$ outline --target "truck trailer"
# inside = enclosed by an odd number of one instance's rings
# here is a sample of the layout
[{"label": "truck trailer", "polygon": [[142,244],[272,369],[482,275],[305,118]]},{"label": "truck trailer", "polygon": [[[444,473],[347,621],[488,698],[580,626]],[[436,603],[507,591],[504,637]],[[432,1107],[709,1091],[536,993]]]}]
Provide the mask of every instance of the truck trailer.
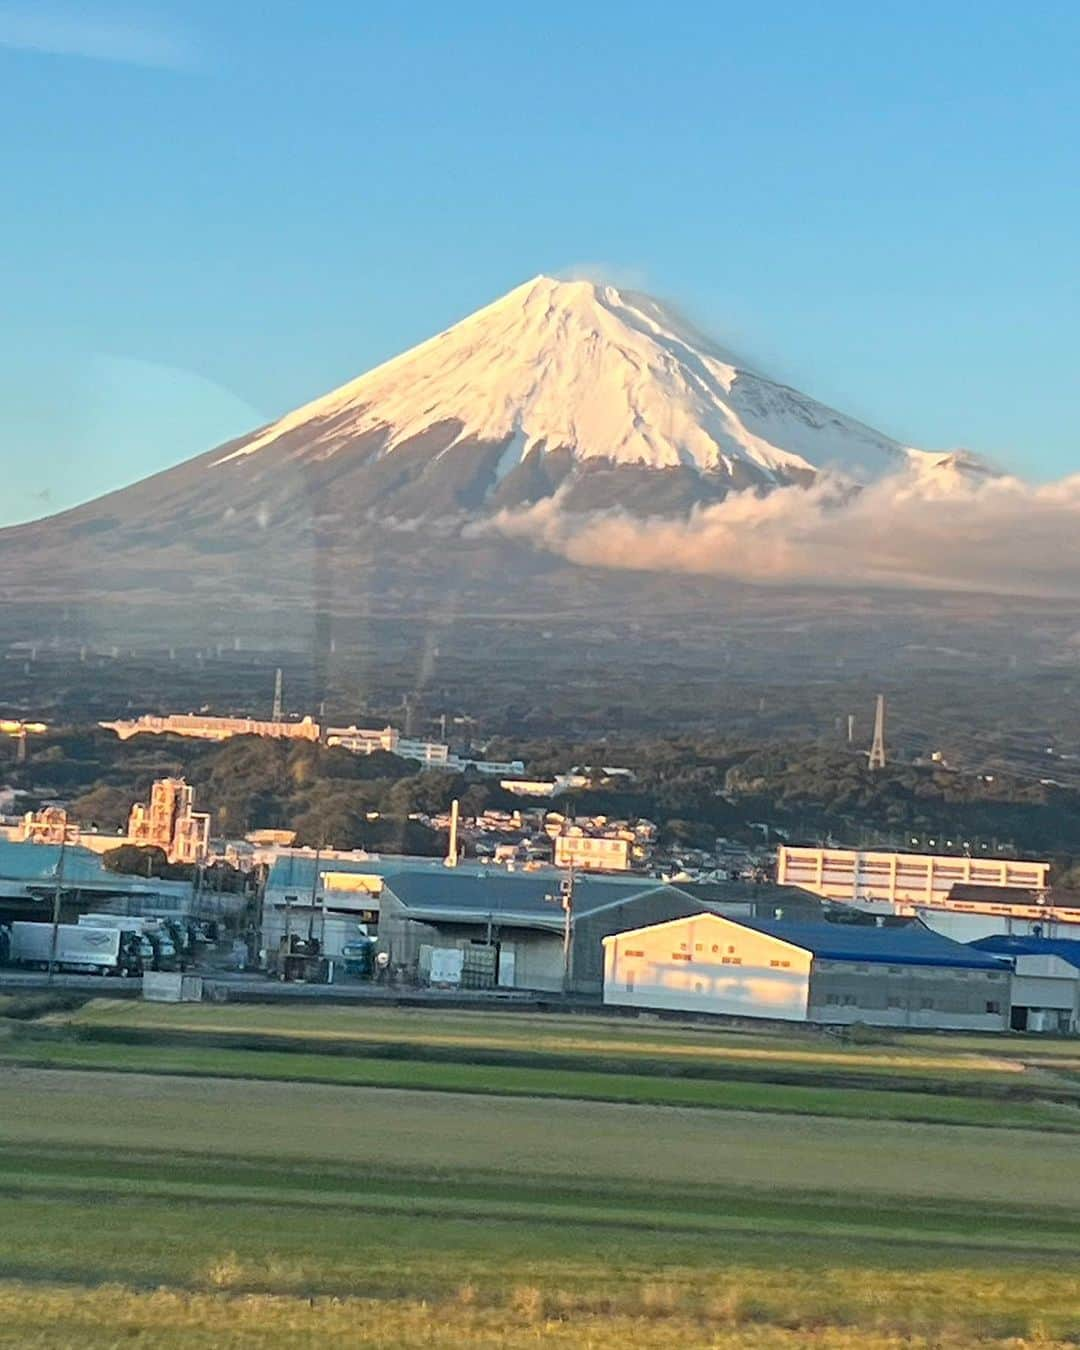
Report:
[{"label": "truck trailer", "polygon": [[9,960],[12,964],[26,968],[47,969],[52,958],[56,969],[73,973],[130,976],[141,976],[143,967],[140,952],[140,935],[120,930],[82,925],[57,925],[55,954],[53,958],[53,924],[17,921],[11,924]]},{"label": "truck trailer", "polygon": [[100,913],[85,913],[79,916],[78,922],[80,926],[119,930],[137,935],[144,970],[171,971],[183,969],[171,927],[160,920],[141,916],[124,916]]}]

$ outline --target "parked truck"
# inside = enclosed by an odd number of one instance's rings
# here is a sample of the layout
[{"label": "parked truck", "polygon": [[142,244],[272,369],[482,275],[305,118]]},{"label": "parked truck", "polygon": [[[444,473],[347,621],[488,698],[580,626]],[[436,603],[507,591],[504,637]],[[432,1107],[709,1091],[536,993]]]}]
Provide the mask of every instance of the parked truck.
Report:
[{"label": "parked truck", "polygon": [[141,976],[143,969],[140,935],[119,929],[63,924],[56,927],[55,955],[53,949],[53,926],[49,923],[15,921],[11,924],[9,960],[13,965],[37,969],[48,969],[51,959],[55,959],[55,968],[65,972],[123,976]]},{"label": "parked truck", "polygon": [[161,920],[140,916],[126,916],[98,913],[86,913],[79,916],[78,922],[80,926],[117,929],[137,935],[139,941],[144,970],[165,971],[175,971],[183,968],[170,927]]}]

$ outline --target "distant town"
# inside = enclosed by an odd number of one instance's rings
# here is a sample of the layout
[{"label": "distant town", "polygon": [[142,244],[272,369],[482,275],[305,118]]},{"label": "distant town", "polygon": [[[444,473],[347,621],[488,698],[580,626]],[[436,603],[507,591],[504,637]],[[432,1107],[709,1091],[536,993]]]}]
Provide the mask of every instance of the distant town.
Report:
[{"label": "distant town", "polygon": [[[104,721],[88,735],[96,765],[110,742],[139,765],[162,762],[156,748],[202,744],[201,755],[286,755],[259,769],[316,784],[315,825],[228,828],[234,780],[252,769],[238,758],[222,782],[223,760],[192,762],[208,784],[165,773],[126,803],[121,824],[103,828],[86,814],[123,791],[98,785],[72,796],[12,785],[0,788],[0,959],[12,976],[54,979],[111,973],[186,979],[186,998],[205,981],[234,991],[261,980],[337,992],[375,987],[504,992],[593,1000],[602,1005],[723,1017],[989,1031],[1073,1032],[1080,1027],[1080,900],[1059,865],[1010,843],[942,831],[939,837],[911,835],[899,847],[882,838],[800,840],[775,818],[709,832],[710,806],[695,823],[595,806],[644,800],[640,763],[566,764],[537,774],[527,757],[499,758],[386,726],[334,725],[283,715],[279,672],[271,718],[172,713]],[[45,721],[9,719],[2,724],[13,780],[32,782],[37,745],[45,767],[64,758]],[[886,700],[877,698],[870,744],[853,770],[872,781],[888,771]],[[728,772],[720,806],[731,814],[752,760]],[[339,814],[350,785],[389,805]],[[373,846],[394,812],[404,813],[390,847]],[[393,846],[397,837],[423,841],[422,852]],[[104,930],[109,940],[94,946],[86,930]],[[77,761],[65,773],[82,789]],[[224,801],[220,822],[209,807]]]}]

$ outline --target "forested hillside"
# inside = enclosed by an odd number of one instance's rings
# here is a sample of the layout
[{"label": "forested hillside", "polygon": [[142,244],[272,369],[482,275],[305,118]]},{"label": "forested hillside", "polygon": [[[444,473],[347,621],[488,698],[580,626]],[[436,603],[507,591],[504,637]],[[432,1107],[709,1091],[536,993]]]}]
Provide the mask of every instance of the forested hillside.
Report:
[{"label": "forested hillside", "polygon": [[[712,740],[644,739],[594,745],[554,740],[490,742],[486,751],[495,758],[522,757],[531,777],[547,777],[573,766],[594,766],[588,785],[548,803],[570,813],[650,818],[660,826],[662,842],[711,847],[717,836],[761,841],[763,824],[795,841],[960,849],[1009,850],[1055,856],[1066,869],[1080,852],[1080,793],[1054,784],[1000,774],[964,775],[936,766],[895,763],[872,774],[862,756],[819,745],[787,742],[750,743],[718,737]],[[213,812],[215,832],[236,837],[257,828],[293,828],[302,843],[437,853],[443,841],[417,817],[444,811],[456,796],[465,815],[523,805],[489,778],[420,771],[417,763],[381,752],[367,758],[305,742],[290,743],[246,737],[219,744],[168,736],[142,736],[120,743],[111,732],[96,729],[60,733],[33,740],[27,764],[17,765],[13,741],[0,746],[2,781],[40,797],[67,801],[79,822],[110,830],[123,826],[132,800],[145,797],[155,777],[181,775],[196,787],[199,807]],[[633,779],[607,777],[602,766],[632,769]]]}]

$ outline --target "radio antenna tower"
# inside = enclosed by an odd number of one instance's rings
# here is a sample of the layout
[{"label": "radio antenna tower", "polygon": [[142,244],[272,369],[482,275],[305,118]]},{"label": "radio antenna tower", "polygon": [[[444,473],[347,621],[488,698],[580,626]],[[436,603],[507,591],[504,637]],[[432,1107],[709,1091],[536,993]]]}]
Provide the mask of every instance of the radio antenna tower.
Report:
[{"label": "radio antenna tower", "polygon": [[878,693],[876,703],[876,709],[873,741],[869,756],[869,768],[873,770],[884,768],[886,764],[885,733],[885,696]]},{"label": "radio antenna tower", "polygon": [[275,681],[274,697],[272,715],[272,721],[277,722],[281,722],[283,715],[283,677],[281,668],[277,668],[276,672]]}]

